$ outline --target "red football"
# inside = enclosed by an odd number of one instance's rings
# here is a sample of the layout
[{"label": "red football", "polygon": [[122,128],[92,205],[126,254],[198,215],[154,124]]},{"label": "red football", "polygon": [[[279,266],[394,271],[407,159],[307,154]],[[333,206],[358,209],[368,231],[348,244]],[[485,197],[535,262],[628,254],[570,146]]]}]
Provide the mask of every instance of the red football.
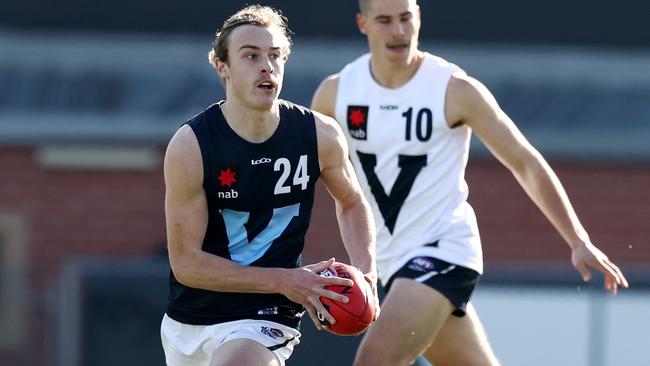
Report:
[{"label": "red football", "polygon": [[321,320],[323,324],[328,324],[328,331],[337,335],[355,335],[364,331],[370,324],[375,314],[375,305],[372,299],[373,294],[371,289],[360,270],[350,265],[342,263],[336,262],[329,268],[319,274],[326,277],[335,276],[352,279],[354,283],[353,287],[330,285],[326,286],[325,288],[343,295],[349,298],[349,303],[344,303],[323,297],[320,298],[321,302],[329,312],[336,320],[335,324],[331,325],[325,320]]}]

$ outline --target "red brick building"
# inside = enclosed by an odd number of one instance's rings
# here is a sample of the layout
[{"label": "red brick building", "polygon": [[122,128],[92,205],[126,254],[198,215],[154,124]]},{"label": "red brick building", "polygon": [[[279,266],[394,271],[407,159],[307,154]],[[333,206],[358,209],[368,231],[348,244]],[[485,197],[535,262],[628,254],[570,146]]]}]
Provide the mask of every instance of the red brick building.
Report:
[{"label": "red brick building", "polygon": [[[138,167],[118,159],[108,164],[112,153],[87,147],[84,156],[94,155],[95,166],[91,169],[82,162],[68,160],[55,149],[25,146],[0,148],[0,245],[2,303],[0,325],[13,334],[3,332],[0,359],[5,364],[40,364],[33,359],[48,356],[48,335],[54,334],[51,304],[63,263],[72,258],[101,256],[115,258],[156,256],[163,252],[165,237],[163,202],[164,192],[161,163],[164,147],[158,145],[126,151],[136,155],[146,153],[152,158]],[[554,162],[554,166],[593,241],[624,269],[631,265],[649,265],[650,249],[646,242],[650,234],[650,167],[640,166],[594,165]],[[569,249],[527,197],[506,169],[493,160],[471,160],[468,169],[471,202],[477,212],[488,268],[505,264],[557,262],[569,267]],[[320,185],[304,257],[305,262],[324,259],[333,255],[344,261],[345,254],[338,235],[332,200]],[[25,350],[43,350],[31,354]]]}]

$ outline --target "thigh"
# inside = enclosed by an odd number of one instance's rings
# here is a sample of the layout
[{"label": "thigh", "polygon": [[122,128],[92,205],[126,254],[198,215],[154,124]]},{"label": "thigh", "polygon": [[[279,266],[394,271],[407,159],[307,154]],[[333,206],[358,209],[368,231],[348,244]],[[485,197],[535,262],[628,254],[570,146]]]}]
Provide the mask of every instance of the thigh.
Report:
[{"label": "thigh", "polygon": [[212,349],[216,343],[212,339],[205,337],[204,332],[207,326],[200,326],[183,324],[164,315],[161,326],[161,340],[165,356],[166,366],[209,366],[211,354],[206,350]]},{"label": "thigh", "polygon": [[449,317],[436,336],[431,345],[424,354],[427,359],[436,366],[498,366],[499,364],[488,341],[483,327],[474,308],[471,303],[467,305],[466,316],[460,317],[453,316]]},{"label": "thigh", "polygon": [[232,327],[222,339],[219,346],[215,352],[215,359],[223,361],[233,359],[233,363],[216,363],[220,365],[267,365],[268,356],[277,361],[268,365],[278,365],[283,366],[292,353],[295,346],[300,343],[301,333],[296,329],[274,322],[263,320],[243,320],[234,322]]},{"label": "thigh", "polygon": [[165,315],[161,327],[161,337],[167,365],[172,366],[177,366],[250,365],[277,365],[282,366],[290,356],[295,346],[300,343],[301,334],[298,330],[279,323],[263,320],[256,320],[246,319],[210,325],[194,325],[184,324],[172,319]]},{"label": "thigh", "polygon": [[222,344],[216,349],[211,366],[239,366],[243,365],[258,366],[281,366],[280,362],[273,352],[259,343],[250,339],[241,338],[228,341]]},{"label": "thigh", "polygon": [[380,317],[373,324],[364,337],[358,350],[354,365],[389,365],[394,366],[410,364],[429,346],[437,332],[443,325],[454,309],[452,303],[444,296],[430,287],[410,279],[402,278],[396,278],[382,305]]}]

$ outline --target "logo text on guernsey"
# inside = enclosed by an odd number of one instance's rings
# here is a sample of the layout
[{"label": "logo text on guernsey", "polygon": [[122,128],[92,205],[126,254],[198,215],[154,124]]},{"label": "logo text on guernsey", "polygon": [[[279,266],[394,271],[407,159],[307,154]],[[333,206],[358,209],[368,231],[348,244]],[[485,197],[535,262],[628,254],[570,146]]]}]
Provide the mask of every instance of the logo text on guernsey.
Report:
[{"label": "logo text on guernsey", "polygon": [[251,161],[251,165],[257,165],[261,164],[270,163],[272,160],[269,158],[261,158],[259,159],[255,159],[257,160],[252,159]]},{"label": "logo text on guernsey", "polygon": [[354,138],[360,140],[367,140],[367,130],[368,114],[369,106],[361,106],[349,105],[347,109],[347,124],[350,135]]}]

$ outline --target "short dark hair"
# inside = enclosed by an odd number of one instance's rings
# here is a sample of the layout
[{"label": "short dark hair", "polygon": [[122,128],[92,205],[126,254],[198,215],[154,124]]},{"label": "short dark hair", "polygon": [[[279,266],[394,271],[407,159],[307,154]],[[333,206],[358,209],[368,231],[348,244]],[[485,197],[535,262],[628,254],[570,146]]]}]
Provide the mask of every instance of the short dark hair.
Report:
[{"label": "short dark hair", "polygon": [[288,57],[292,43],[291,36],[291,32],[288,27],[288,19],[283,15],[281,11],[268,6],[254,5],[250,5],[240,10],[228,18],[223,24],[220,30],[216,31],[216,36],[208,56],[210,62],[216,69],[216,63],[217,59],[227,63],[229,54],[229,37],[233,30],[242,25],[254,25],[262,27],[277,27],[282,31],[288,42],[288,47],[284,52],[284,58]]},{"label": "short dark hair", "polygon": [[373,0],[358,0],[359,10],[359,11],[362,15],[366,14],[370,7]]},{"label": "short dark hair", "polygon": [[361,14],[365,14],[367,11],[370,5],[369,4],[371,0],[358,0],[359,10],[359,11]]}]

